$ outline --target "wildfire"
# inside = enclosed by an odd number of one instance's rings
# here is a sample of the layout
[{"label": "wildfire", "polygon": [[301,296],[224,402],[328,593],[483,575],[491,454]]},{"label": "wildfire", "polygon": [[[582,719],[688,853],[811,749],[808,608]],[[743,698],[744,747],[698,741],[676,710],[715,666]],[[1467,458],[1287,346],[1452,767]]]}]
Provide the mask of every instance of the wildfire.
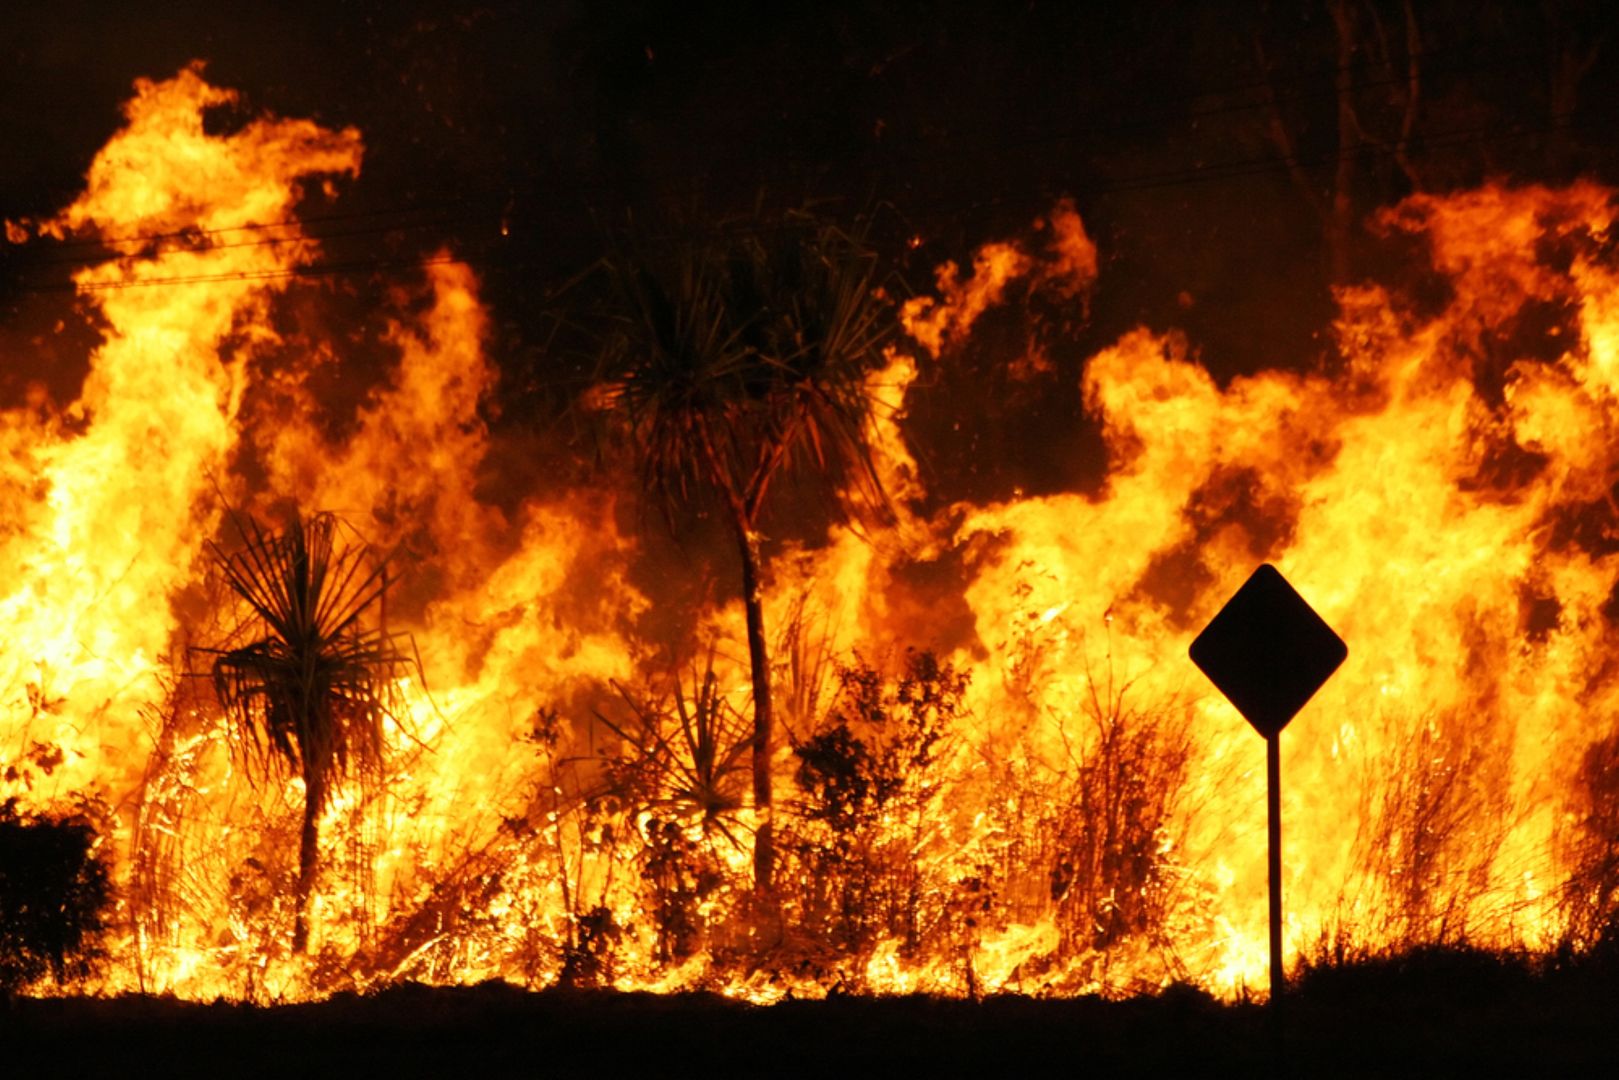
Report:
[{"label": "wildfire", "polygon": [[[235,99],[193,69],[140,84],[77,201],[33,232],[101,240],[109,255],[74,276],[101,329],[78,400],[58,411],[36,399],[0,414],[0,795],[42,810],[85,799],[99,817],[118,904],[100,989],[290,1000],[400,979],[712,988],[760,1000],[846,988],[958,994],[1124,992],[1186,979],[1227,995],[1265,983],[1264,746],[1184,661],[1189,641],[1259,561],[1275,562],[1351,645],[1349,662],[1284,736],[1287,946],[1293,957],[1333,942],[1367,949],[1438,940],[1545,947],[1588,931],[1610,894],[1611,777],[1616,674],[1606,647],[1619,573],[1613,451],[1619,415],[1619,273],[1612,264],[1613,191],[1590,183],[1413,196],[1377,217],[1383,232],[1417,238],[1445,288],[1420,302],[1377,283],[1339,291],[1334,365],[1216,381],[1181,337],[1137,328],[1087,360],[1080,389],[1109,449],[1102,489],[929,510],[904,412],[911,386],[1021,281],[1082,310],[1098,273],[1097,250],[1071,204],[1060,204],[1024,238],[993,242],[903,308],[910,339],[871,374],[873,467],[895,504],[883,522],[833,526],[813,550],[781,545],[766,569],[764,605],[780,719],[773,759],[780,872],[772,897],[749,891],[754,816],[743,749],[751,694],[742,601],[723,570],[694,615],[666,604],[627,491],[537,483],[526,501],[479,496],[496,450],[483,417],[500,392],[476,273],[445,251],[387,299],[377,345],[389,366],[357,403],[329,390],[353,357],[287,312],[341,301],[339,284],[299,276],[321,254],[297,216],[360,174],[361,134],[271,117],[210,134],[204,111]],[[302,779],[246,767],[195,652],[226,641],[243,620],[207,557],[210,540],[227,545],[226,504],[268,521],[288,506],[335,512],[402,569],[383,620],[413,644],[379,780],[341,785],[324,810],[307,951],[291,948]],[[965,615],[958,633],[936,628],[941,594]]]}]

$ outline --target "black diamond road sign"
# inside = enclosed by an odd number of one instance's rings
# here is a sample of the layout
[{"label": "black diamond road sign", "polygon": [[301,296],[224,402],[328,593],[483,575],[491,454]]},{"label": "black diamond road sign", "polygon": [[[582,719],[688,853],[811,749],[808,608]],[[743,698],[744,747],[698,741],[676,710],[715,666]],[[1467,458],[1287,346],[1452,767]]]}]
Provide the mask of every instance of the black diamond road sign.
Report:
[{"label": "black diamond road sign", "polygon": [[1190,645],[1190,658],[1258,731],[1268,739],[1276,736],[1345,660],[1348,650],[1344,643],[1272,565],[1260,565]]}]

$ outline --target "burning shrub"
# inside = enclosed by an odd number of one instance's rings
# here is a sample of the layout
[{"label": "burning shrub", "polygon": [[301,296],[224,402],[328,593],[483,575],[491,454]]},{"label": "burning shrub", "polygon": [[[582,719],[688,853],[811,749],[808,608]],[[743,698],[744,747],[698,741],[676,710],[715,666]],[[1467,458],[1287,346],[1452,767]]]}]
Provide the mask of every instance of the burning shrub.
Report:
[{"label": "burning shrub", "polygon": [[621,739],[620,752],[607,763],[611,785],[632,804],[678,818],[695,818],[705,830],[730,835],[724,818],[741,806],[748,773],[745,759],[750,746],[749,725],[720,690],[714,665],[715,653],[710,649],[702,671],[693,668],[689,695],[677,674],[666,691],[652,695],[638,695],[615,683],[615,688],[628,708],[628,717],[616,720],[598,711],[595,717]]},{"label": "burning shrub", "polygon": [[615,923],[612,911],[604,905],[598,905],[573,917],[573,930],[564,951],[564,963],[558,980],[562,985],[573,987],[597,987],[609,985],[613,975],[615,951],[624,929]]},{"label": "burning shrub", "polygon": [[1478,928],[1467,923],[1487,885],[1491,865],[1507,830],[1500,763],[1505,759],[1488,743],[1489,731],[1471,714],[1448,712],[1386,719],[1384,744],[1391,752],[1375,764],[1376,782],[1365,785],[1370,803],[1359,816],[1366,825],[1356,844],[1367,895],[1363,897],[1360,936],[1400,946],[1445,945],[1466,941]]},{"label": "burning shrub", "polygon": [[1370,745],[1381,750],[1365,761],[1360,803],[1352,818],[1358,823],[1349,855],[1354,872],[1333,913],[1324,922],[1307,963],[1339,966],[1409,949],[1461,946],[1503,927],[1486,925],[1481,916],[1507,915],[1481,907],[1480,900],[1488,891],[1491,867],[1511,825],[1505,800],[1504,756],[1492,742],[1495,730],[1476,713],[1449,710],[1411,713],[1392,711],[1382,714],[1371,729]]},{"label": "burning shrub", "polygon": [[1619,731],[1593,742],[1584,753],[1573,794],[1578,826],[1564,839],[1566,859],[1570,868],[1566,887],[1567,926],[1565,931],[1567,946],[1579,951],[1619,946]]},{"label": "burning shrub", "polygon": [[1101,688],[1094,677],[1080,714],[1090,729],[1074,741],[1063,731],[1071,760],[1053,800],[1055,848],[1049,871],[1050,894],[1057,907],[1064,952],[1106,949],[1132,936],[1158,934],[1174,901],[1170,854],[1178,845],[1173,831],[1193,749],[1185,712],[1172,700],[1156,707],[1140,705],[1129,681],[1115,687],[1110,674]]},{"label": "burning shrub", "polygon": [[657,958],[661,963],[679,963],[697,952],[702,945],[705,928],[700,904],[726,880],[724,867],[709,845],[693,837],[691,830],[678,821],[653,817],[647,821],[642,830],[645,848],[641,875],[651,891],[651,914],[658,930],[656,946]]},{"label": "burning shrub", "polygon": [[882,940],[899,940],[907,950],[917,949],[924,923],[943,913],[932,909],[950,890],[926,879],[922,856],[939,825],[931,816],[940,793],[936,774],[942,746],[961,711],[969,677],[927,652],[907,651],[902,675],[891,687],[883,673],[858,657],[838,671],[839,690],[824,728],[794,748],[801,797],[795,804],[788,845],[798,862],[792,884],[803,930],[832,943],[844,954],[862,955]]},{"label": "burning shrub", "polygon": [[[1111,989],[1107,969],[1129,969],[1131,984],[1149,985],[1185,975],[1169,943],[1186,930],[1185,921],[1206,921],[1208,908],[1196,875],[1185,866],[1184,846],[1192,815],[1186,803],[1195,743],[1187,701],[1140,678],[1121,677],[1116,669],[1111,635],[1101,667],[1084,658],[1081,688],[1066,704],[1050,687],[1073,684],[1062,662],[1069,637],[1084,638],[1060,611],[1044,615],[1036,608],[1002,645],[1007,658],[1004,678],[1011,710],[981,752],[992,779],[985,844],[999,892],[995,906],[1009,927],[1049,926],[1049,936],[1023,956],[1008,977],[1055,981],[1068,989]],[[1134,964],[1119,950],[1127,945],[1152,953],[1151,965]]]},{"label": "burning shrub", "polygon": [[95,852],[97,833],[85,811],[66,814],[34,814],[18,811],[15,799],[0,803],[0,996],[15,993],[49,973],[58,983],[88,975],[104,954],[100,940],[105,929],[104,910],[109,899],[108,868]]},{"label": "burning shrub", "polygon": [[678,673],[663,692],[641,696],[615,684],[629,715],[616,720],[598,711],[595,717],[620,738],[620,746],[605,764],[607,788],[622,802],[641,841],[640,862],[642,880],[650,891],[649,906],[657,932],[656,953],[660,962],[683,961],[700,947],[705,927],[698,907],[726,880],[726,868],[716,844],[739,853],[744,847],[730,818],[741,807],[748,780],[749,724],[722,692],[715,668],[716,652],[711,647],[701,669],[693,664],[689,694]]},{"label": "burning shrub", "polygon": [[[513,813],[502,815],[492,832],[468,831],[445,846],[454,856],[430,868],[416,851],[413,874],[396,879],[389,890],[387,918],[367,935],[366,948],[347,961],[347,976],[360,987],[398,978],[437,983],[450,981],[471,956],[484,963],[497,962],[512,980],[532,986],[546,985],[556,977],[571,939],[561,925],[577,911],[561,824],[576,819],[585,797],[571,760],[563,756],[564,731],[560,713],[546,706],[534,713],[528,730],[520,735],[512,750],[536,758],[527,788],[511,792]],[[416,799],[402,807],[405,817],[420,813],[422,803]],[[367,917],[362,903],[354,913],[354,922]],[[408,755],[400,764],[411,768]]]}]

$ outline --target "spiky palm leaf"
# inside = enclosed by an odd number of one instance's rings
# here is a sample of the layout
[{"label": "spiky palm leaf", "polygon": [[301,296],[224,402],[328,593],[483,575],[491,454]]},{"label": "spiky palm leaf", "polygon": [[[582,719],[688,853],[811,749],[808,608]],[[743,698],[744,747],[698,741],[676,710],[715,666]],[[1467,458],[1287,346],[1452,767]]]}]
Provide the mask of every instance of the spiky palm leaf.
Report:
[{"label": "spiky palm leaf", "polygon": [[628,708],[628,719],[617,720],[599,711],[595,717],[621,739],[625,763],[650,781],[640,800],[648,808],[696,816],[705,830],[716,829],[734,840],[722,819],[741,805],[747,767],[744,761],[751,743],[747,723],[726,697],[714,668],[715,652],[711,647],[701,671],[693,661],[689,695],[677,671],[669,691],[650,697],[641,697],[615,681],[613,685]]},{"label": "spiky palm leaf", "polygon": [[600,366],[611,388],[611,400],[635,434],[643,484],[666,513],[709,491],[730,499],[741,451],[738,433],[725,421],[746,415],[746,390],[755,356],[743,338],[729,294],[726,267],[711,252],[686,250],[676,254],[665,266],[630,260],[613,264],[621,309],[607,340]]},{"label": "spiky palm leaf", "polygon": [[757,355],[767,370],[761,393],[770,405],[760,410],[748,499],[755,509],[764,503],[772,480],[782,472],[845,480],[866,499],[866,508],[881,508],[883,496],[867,438],[873,403],[867,376],[883,362],[882,352],[896,328],[892,310],[879,294],[876,257],[859,239],[831,224],[806,218],[794,223],[801,231],[796,240],[752,240],[751,270],[762,311]]},{"label": "spiky palm leaf", "polygon": [[896,324],[877,287],[875,255],[859,240],[833,225],[802,216],[775,230],[688,244],[668,253],[626,253],[609,263],[619,295],[618,310],[599,365],[614,404],[634,432],[644,488],[669,513],[706,494],[719,495],[733,513],[755,523],[775,478],[786,471],[851,481],[870,507],[882,505],[882,493],[866,440],[873,402],[866,378],[879,363]]}]

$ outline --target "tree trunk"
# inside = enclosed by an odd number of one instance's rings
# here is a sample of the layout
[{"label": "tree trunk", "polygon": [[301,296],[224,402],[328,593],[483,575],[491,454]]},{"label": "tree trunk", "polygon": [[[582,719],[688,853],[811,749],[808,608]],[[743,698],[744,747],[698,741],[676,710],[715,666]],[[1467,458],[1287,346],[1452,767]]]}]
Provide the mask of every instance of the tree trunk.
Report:
[{"label": "tree trunk", "polygon": [[761,560],[758,538],[745,520],[738,518],[737,527],[743,574],[743,592],[754,704],[754,720],[751,743],[754,805],[758,820],[754,856],[755,892],[767,892],[771,890],[774,859],[772,808],[771,747],[773,733],[773,714],[768,659],[762,604]]},{"label": "tree trunk", "polygon": [[295,900],[296,908],[293,947],[294,953],[302,953],[306,950],[308,936],[307,909],[314,882],[318,856],[318,821],[322,802],[323,786],[317,781],[312,783],[306,776],[306,791],[300,844],[298,881]]}]

